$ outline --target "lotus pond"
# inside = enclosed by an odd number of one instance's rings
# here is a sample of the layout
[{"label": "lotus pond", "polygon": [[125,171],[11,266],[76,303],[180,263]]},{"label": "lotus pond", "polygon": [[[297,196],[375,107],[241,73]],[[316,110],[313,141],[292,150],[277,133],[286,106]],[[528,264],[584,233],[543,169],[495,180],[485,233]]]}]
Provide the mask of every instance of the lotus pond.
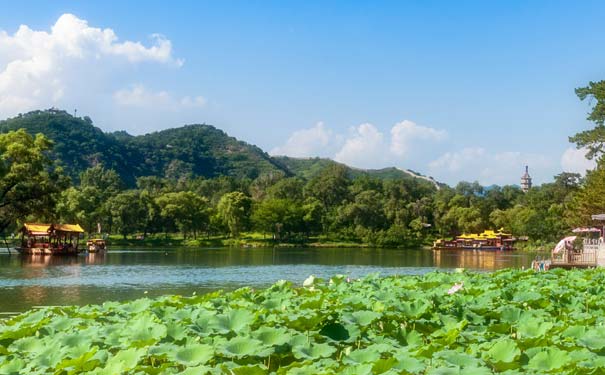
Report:
[{"label": "lotus pond", "polygon": [[579,271],[555,271],[537,274],[532,271],[506,270],[493,273],[433,272],[420,276],[368,276],[357,281],[338,276],[326,281],[309,277],[301,288],[283,280],[265,289],[244,288],[229,293],[217,292],[196,296],[166,296],[123,303],[115,302],[79,307],[48,307],[27,312],[0,323],[0,374],[73,374],[85,372],[95,374],[438,374],[544,373],[605,374],[605,269]]}]

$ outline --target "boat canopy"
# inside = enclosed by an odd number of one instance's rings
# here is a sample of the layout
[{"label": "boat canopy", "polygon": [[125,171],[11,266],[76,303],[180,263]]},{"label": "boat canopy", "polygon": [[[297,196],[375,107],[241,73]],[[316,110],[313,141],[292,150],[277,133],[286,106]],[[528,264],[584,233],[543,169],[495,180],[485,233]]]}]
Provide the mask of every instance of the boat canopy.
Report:
[{"label": "boat canopy", "polygon": [[58,232],[75,233],[84,233],[83,228],[78,224],[43,224],[29,223],[25,223],[22,229],[22,231],[30,235],[35,236],[39,236],[48,235],[52,231]]},{"label": "boat canopy", "polygon": [[500,237],[511,236],[511,234],[505,233],[504,233],[502,228],[497,231],[491,230],[486,230],[483,232],[479,234],[463,234],[457,237],[458,239],[479,240],[496,239]]},{"label": "boat canopy", "polygon": [[599,233],[602,231],[598,228],[592,227],[580,227],[572,230],[573,233]]},{"label": "boat canopy", "polygon": [[605,214],[596,214],[591,216],[592,220],[594,220],[605,221]]},{"label": "boat canopy", "polygon": [[63,232],[80,233],[84,233],[84,229],[78,224],[53,224],[52,227],[55,231]]}]

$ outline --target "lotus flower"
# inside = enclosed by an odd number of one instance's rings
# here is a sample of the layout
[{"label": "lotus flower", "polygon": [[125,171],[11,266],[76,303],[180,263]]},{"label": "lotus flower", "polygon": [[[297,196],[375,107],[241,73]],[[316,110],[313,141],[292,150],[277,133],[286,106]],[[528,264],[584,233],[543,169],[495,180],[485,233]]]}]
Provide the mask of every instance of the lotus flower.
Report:
[{"label": "lotus flower", "polygon": [[459,282],[461,283],[455,283],[448,291],[448,295],[451,295],[457,292],[463,288],[463,282]]}]

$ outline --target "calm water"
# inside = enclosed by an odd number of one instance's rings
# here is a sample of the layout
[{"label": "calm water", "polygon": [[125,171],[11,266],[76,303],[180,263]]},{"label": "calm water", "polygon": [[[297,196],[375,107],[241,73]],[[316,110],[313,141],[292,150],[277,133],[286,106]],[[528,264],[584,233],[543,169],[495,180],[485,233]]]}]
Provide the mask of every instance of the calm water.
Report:
[{"label": "calm water", "polygon": [[383,275],[400,274],[422,274],[437,269],[465,268],[479,270],[492,270],[509,267],[520,268],[529,265],[534,256],[530,254],[490,252],[463,252],[418,250],[368,249],[228,249],[112,250],[104,254],[81,255],[77,257],[24,257],[17,255],[0,254],[0,312],[15,312],[27,310],[33,306],[100,303],[107,300],[122,300],[173,293],[187,295],[220,289],[229,290],[245,286],[258,287],[267,286],[282,278],[299,284],[311,274],[322,277],[344,274],[354,278],[377,272]]}]

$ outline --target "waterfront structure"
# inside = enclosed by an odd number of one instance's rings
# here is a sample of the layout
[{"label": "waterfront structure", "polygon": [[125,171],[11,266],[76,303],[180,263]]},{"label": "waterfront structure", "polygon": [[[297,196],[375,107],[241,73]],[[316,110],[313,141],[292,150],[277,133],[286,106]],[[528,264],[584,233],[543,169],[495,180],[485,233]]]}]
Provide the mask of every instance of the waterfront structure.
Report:
[{"label": "waterfront structure", "polygon": [[79,224],[45,224],[25,223],[21,230],[21,246],[16,248],[20,253],[30,255],[75,255],[79,252],[78,247],[80,235],[85,232]]},{"label": "waterfront structure", "polygon": [[482,233],[478,234],[463,234],[454,238],[453,240],[449,240],[440,239],[434,242],[433,247],[434,250],[501,250],[514,250],[514,243],[519,240],[511,235],[513,234],[504,233],[502,228],[497,231],[491,230],[486,230]]},{"label": "waterfront structure", "polygon": [[528,172],[528,166],[525,166],[525,173],[522,175],[521,180],[521,190],[525,193],[526,193],[531,189],[532,185],[532,179]]}]

